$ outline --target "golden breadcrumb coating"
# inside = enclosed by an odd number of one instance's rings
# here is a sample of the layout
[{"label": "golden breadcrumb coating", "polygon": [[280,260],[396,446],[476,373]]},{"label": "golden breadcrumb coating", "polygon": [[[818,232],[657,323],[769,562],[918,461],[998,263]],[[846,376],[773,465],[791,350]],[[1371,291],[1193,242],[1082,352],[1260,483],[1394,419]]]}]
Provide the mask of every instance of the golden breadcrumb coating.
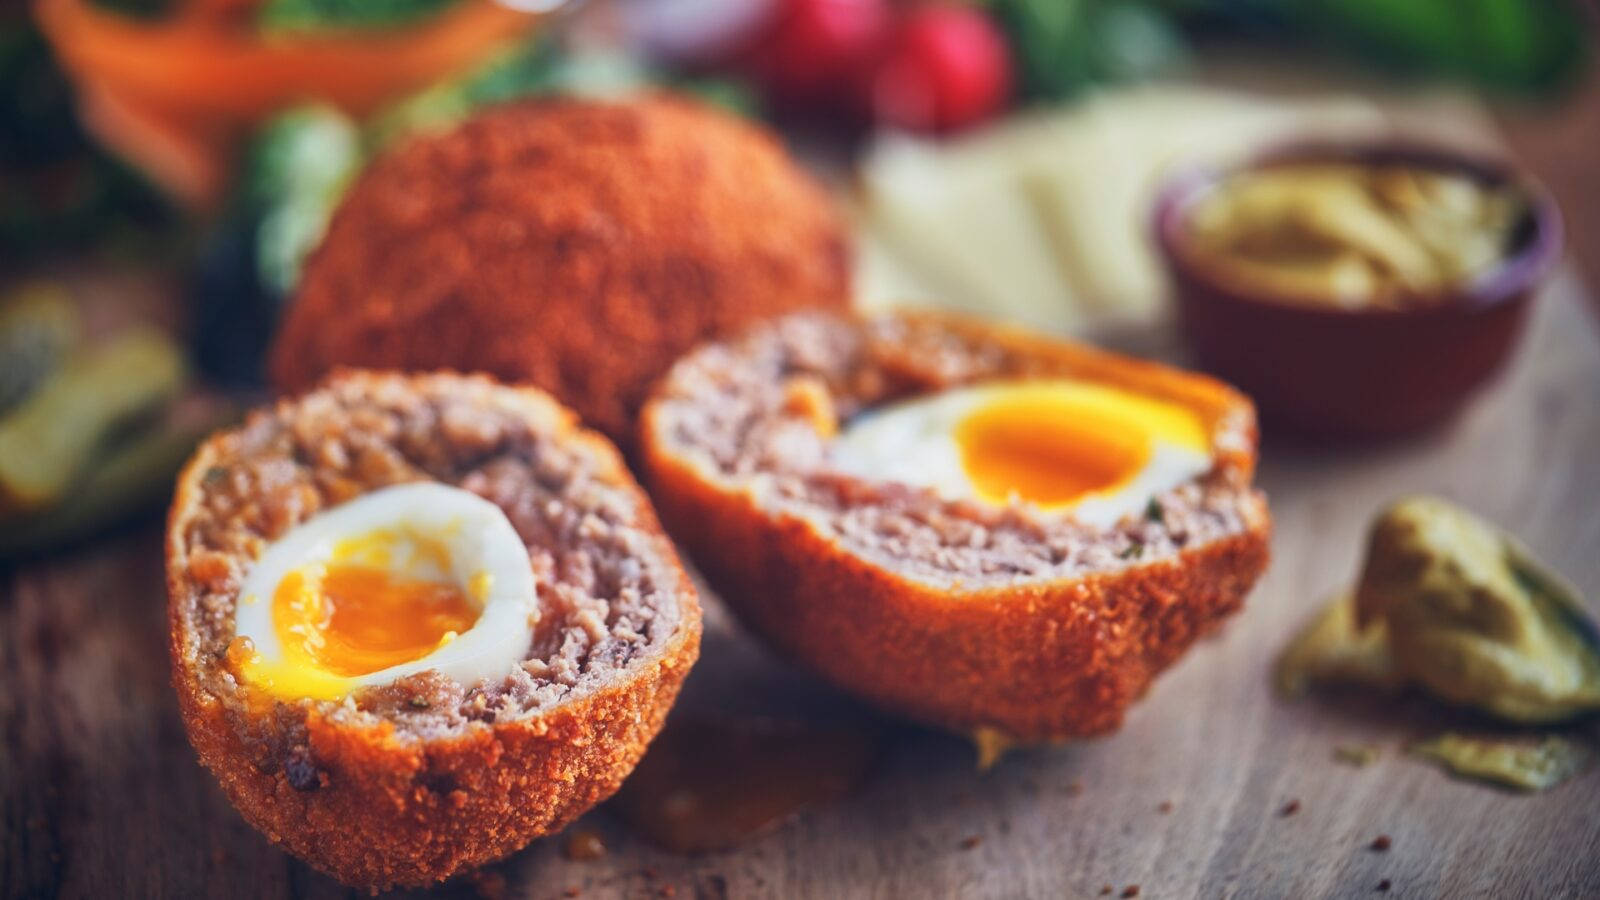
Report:
[{"label": "golden breadcrumb coating", "polygon": [[481,371],[545,388],[623,446],[632,440],[635,415],[652,381],[696,342],[765,317],[808,306],[845,307],[849,292],[847,233],[827,194],[795,165],[772,134],[732,116],[680,98],[655,96],[624,103],[549,99],[518,102],[486,110],[448,133],[414,138],[370,165],[341,204],[319,249],[312,255],[270,357],[271,378],[283,391],[303,390],[336,365]]},{"label": "golden breadcrumb coating", "polygon": [[[1160,671],[1238,607],[1268,562],[1270,521],[1263,496],[1249,486],[1255,463],[1256,421],[1248,399],[1211,379],[1085,347],[951,317],[920,314],[866,319],[797,315],[690,354],[664,379],[641,415],[641,461],[662,518],[728,604],[767,641],[836,685],[899,715],[974,736],[1032,742],[1111,732]],[[1157,498],[1165,512],[1101,529],[1041,522],[1014,511],[993,514],[899,486],[872,485],[821,470],[821,453],[803,437],[818,412],[817,385],[831,385],[831,402],[858,412],[901,396],[985,378],[1031,376],[1085,378],[1178,401],[1199,411],[1213,434],[1215,463],[1209,474]],[[777,435],[764,448],[778,463],[765,468],[716,443],[719,421],[748,445],[760,445],[751,435]],[[857,504],[879,504],[887,511],[869,529],[850,526]],[[1021,553],[1066,530],[1058,556]],[[713,415],[695,409],[705,403],[729,404]],[[986,569],[961,570],[961,559],[980,560]],[[796,408],[796,381],[811,399]],[[762,386],[771,375],[786,382]]]},{"label": "golden breadcrumb coating", "polygon": [[[534,839],[558,830],[615,791],[657,734],[699,649],[700,613],[694,588],[615,448],[536,388],[506,388],[482,376],[344,372],[303,397],[283,401],[203,443],[180,476],[169,518],[166,549],[173,680],[191,743],[237,809],[268,838],[345,883],[371,889],[425,885],[510,854]],[[528,546],[543,612],[527,659],[500,684],[462,685],[431,671],[358,692],[344,701],[282,701],[236,680],[220,651],[231,637],[240,581],[268,542],[327,506],[388,484],[426,478],[463,486],[501,505]]]}]

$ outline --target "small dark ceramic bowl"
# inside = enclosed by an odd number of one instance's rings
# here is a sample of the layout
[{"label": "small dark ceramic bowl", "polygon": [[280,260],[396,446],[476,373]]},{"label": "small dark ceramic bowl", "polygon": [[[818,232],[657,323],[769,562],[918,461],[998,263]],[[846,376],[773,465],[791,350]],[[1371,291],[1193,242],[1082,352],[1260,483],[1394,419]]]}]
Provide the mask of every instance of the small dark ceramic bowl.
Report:
[{"label": "small dark ceramic bowl", "polygon": [[[1253,395],[1268,426],[1281,425],[1307,435],[1338,437],[1389,437],[1423,429],[1450,416],[1504,363],[1521,332],[1535,291],[1561,254],[1563,222],[1548,192],[1504,163],[1477,159],[1448,150],[1393,143],[1358,145],[1298,145],[1272,151],[1237,168],[1189,172],[1172,180],[1159,195],[1155,211],[1155,236],[1173,279],[1184,328],[1203,366]],[[1370,165],[1398,165],[1460,173],[1486,184],[1517,186],[1529,203],[1504,259],[1477,279],[1410,309],[1342,308],[1255,291],[1233,282],[1198,258],[1199,251],[1187,240],[1186,221],[1194,203],[1233,174],[1251,169],[1311,162],[1346,162]]]}]

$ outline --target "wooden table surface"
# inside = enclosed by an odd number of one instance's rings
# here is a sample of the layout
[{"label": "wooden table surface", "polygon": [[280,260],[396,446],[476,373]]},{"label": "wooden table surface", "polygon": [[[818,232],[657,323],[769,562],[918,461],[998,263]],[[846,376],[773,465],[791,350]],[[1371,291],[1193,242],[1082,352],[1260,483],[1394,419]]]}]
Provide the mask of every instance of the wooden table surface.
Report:
[{"label": "wooden table surface", "polygon": [[[1456,498],[1515,531],[1600,605],[1600,342],[1595,301],[1569,269],[1552,285],[1509,372],[1449,427],[1401,445],[1337,452],[1267,441],[1260,475],[1275,516],[1274,563],[1240,615],[1166,674],[1114,737],[1016,753],[982,775],[961,739],[889,724],[880,762],[857,792],[732,851],[687,858],[653,849],[604,806],[573,827],[598,833],[611,850],[599,860],[568,860],[559,837],[538,842],[474,882],[451,882],[435,894],[528,897],[692,896],[697,897],[1096,897],[1138,884],[1140,897],[1367,897],[1386,879],[1393,897],[1600,897],[1600,769],[1541,795],[1523,796],[1456,780],[1400,752],[1407,741],[1450,727],[1482,726],[1415,697],[1394,701],[1345,694],[1286,703],[1273,696],[1268,676],[1275,653],[1313,610],[1354,575],[1366,521],[1383,502],[1405,491],[1430,490]],[[167,678],[159,525],[152,519],[75,550],[0,571],[0,896],[216,896],[325,897],[354,894],[269,845],[232,810],[187,744]],[[1513,150],[1554,189],[1568,217],[1571,256],[1593,285],[1600,279],[1600,220],[1594,128],[1600,121],[1599,67],[1561,117],[1512,107],[1496,115]],[[709,598],[705,648],[679,707],[804,719],[862,713],[851,702],[774,660],[730,622]],[[160,318],[164,303],[122,284],[117,313]],[[1378,762],[1360,769],[1333,761],[1334,746],[1369,743],[1383,750]],[[1392,839],[1386,853],[1368,849],[1380,833]]]},{"label": "wooden table surface", "polygon": [[[1549,288],[1512,368],[1459,421],[1406,444],[1357,451],[1322,450],[1267,441],[1261,475],[1277,521],[1273,565],[1241,614],[1164,676],[1115,737],[1016,753],[986,774],[975,772],[970,747],[952,737],[891,725],[881,761],[857,792],[732,851],[686,858],[650,848],[603,806],[582,821],[611,847],[598,861],[568,860],[558,838],[538,842],[476,882],[445,885],[442,893],[499,892],[518,897],[675,895],[721,897],[1091,897],[1137,884],[1142,897],[1368,896],[1387,878],[1396,897],[1600,896],[1600,770],[1544,794],[1525,796],[1454,780],[1401,752],[1404,742],[1462,722],[1420,698],[1389,702],[1349,695],[1284,703],[1269,688],[1270,662],[1294,629],[1354,572],[1365,523],[1378,505],[1404,491],[1428,490],[1454,497],[1513,529],[1595,600],[1600,595],[1600,348],[1577,279],[1567,271]],[[188,748],[168,682],[158,524],[149,522],[87,547],[0,573],[0,808],[0,894],[30,896],[334,896],[348,891],[275,849],[239,818]],[[802,717],[851,704],[768,656],[729,624],[713,600],[702,663],[691,678],[684,705]],[[1333,761],[1334,746],[1365,741],[1383,748],[1378,762],[1360,769]],[[1393,840],[1387,853],[1368,848],[1380,833]]]}]

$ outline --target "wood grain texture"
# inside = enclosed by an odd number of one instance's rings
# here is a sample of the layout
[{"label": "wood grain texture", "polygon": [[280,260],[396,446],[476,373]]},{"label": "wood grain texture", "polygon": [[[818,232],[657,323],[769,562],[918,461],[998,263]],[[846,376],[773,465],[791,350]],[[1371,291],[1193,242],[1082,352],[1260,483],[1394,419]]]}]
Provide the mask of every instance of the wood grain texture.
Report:
[{"label": "wood grain texture", "polygon": [[[440,894],[497,893],[518,897],[674,895],[700,897],[1093,897],[1137,883],[1141,897],[1359,897],[1387,879],[1395,897],[1590,897],[1600,895],[1600,770],[1543,795],[1523,796],[1456,780],[1400,753],[1405,741],[1471,722],[1416,697],[1393,703],[1346,695],[1283,703],[1269,689],[1270,662],[1293,630],[1353,575],[1366,522],[1378,505],[1404,491],[1445,493],[1511,528],[1582,588],[1593,606],[1600,598],[1600,344],[1575,279],[1566,273],[1548,291],[1513,367],[1465,415],[1439,432],[1399,445],[1356,451],[1267,443],[1261,475],[1277,520],[1274,564],[1239,616],[1164,676],[1115,737],[1016,753],[986,775],[974,772],[972,750],[957,739],[906,727],[892,729],[881,766],[855,797],[811,812],[737,850],[688,859],[652,850],[602,808],[579,824],[602,835],[612,851],[599,861],[567,861],[558,838],[537,843],[476,882],[446,884]],[[11,896],[211,896],[324,897],[350,893],[270,846],[233,812],[187,746],[167,680],[158,526],[147,523],[90,546],[2,573],[0,603],[0,894]],[[831,715],[852,704],[774,660],[727,621],[713,603],[702,664],[690,678],[686,706],[787,716]],[[1335,745],[1371,742],[1383,748],[1378,762],[1359,770],[1332,760]],[[1368,848],[1380,833],[1393,840],[1386,853]]]}]

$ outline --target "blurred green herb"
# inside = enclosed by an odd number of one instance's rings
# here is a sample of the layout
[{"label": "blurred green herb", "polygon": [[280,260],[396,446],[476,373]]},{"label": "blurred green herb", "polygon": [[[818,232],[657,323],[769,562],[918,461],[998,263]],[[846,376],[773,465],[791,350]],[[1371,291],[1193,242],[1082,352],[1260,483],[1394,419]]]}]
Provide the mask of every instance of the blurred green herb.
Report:
[{"label": "blurred green herb", "polygon": [[1582,68],[1589,52],[1590,29],[1575,5],[1561,0],[1317,0],[1301,3],[1280,3],[1285,18],[1309,34],[1323,35],[1336,44],[1396,68],[1465,79],[1499,89],[1539,92],[1560,87]]},{"label": "blurred green herb", "polygon": [[257,11],[257,23],[266,31],[301,31],[334,28],[357,28],[389,26],[407,24],[433,15],[457,0],[266,0]]},{"label": "blurred green herb", "polygon": [[1171,15],[1153,5],[1119,0],[987,0],[988,6],[1011,38],[1022,92],[1027,97],[1057,99],[1070,96],[1091,85],[1147,76],[1180,62],[1186,55],[1185,43]]},{"label": "blurred green herb", "polygon": [[1574,0],[983,0],[1012,38],[1023,95],[1047,100],[1068,97],[1094,84],[1145,77],[1184,60],[1188,39],[1199,35],[1264,39],[1349,53],[1397,72],[1452,78],[1494,89],[1545,94],[1567,85],[1589,60],[1593,32]]},{"label": "blurred green herb", "polygon": [[348,116],[328,106],[312,105],[291,109],[269,121],[253,141],[244,184],[254,207],[261,211],[257,231],[257,268],[262,285],[281,295],[287,295],[297,280],[302,260],[323,234],[330,214],[346,185],[363,161],[359,128]]},{"label": "blurred green herb", "polygon": [[1164,509],[1160,501],[1155,498],[1151,498],[1147,504],[1144,513],[1144,518],[1149,521],[1161,524],[1165,524],[1165,518]]}]

